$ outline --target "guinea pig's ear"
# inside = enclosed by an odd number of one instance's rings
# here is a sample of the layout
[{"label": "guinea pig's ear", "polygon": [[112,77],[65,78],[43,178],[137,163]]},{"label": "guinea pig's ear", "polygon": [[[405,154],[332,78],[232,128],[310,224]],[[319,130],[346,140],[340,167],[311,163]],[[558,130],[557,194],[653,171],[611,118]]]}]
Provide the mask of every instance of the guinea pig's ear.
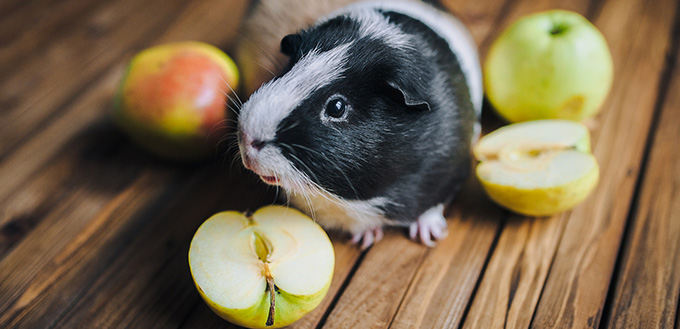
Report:
[{"label": "guinea pig's ear", "polygon": [[420,79],[416,79],[413,81],[404,81],[400,79],[396,79],[388,82],[389,87],[393,90],[394,97],[398,97],[397,101],[401,101],[410,108],[422,111],[427,111],[431,110],[430,106],[423,96],[427,94],[425,85]]},{"label": "guinea pig's ear", "polygon": [[291,57],[298,52],[301,46],[302,42],[302,38],[300,34],[289,34],[282,39],[281,44],[281,52],[287,56]]}]

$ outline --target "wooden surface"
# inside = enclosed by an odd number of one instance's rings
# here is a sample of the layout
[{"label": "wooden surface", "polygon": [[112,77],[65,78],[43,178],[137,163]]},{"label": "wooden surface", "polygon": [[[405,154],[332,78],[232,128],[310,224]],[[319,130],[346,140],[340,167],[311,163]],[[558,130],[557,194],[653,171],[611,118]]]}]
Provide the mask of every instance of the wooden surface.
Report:
[{"label": "wooden surface", "polygon": [[[239,21],[249,2],[245,0],[112,0],[3,0],[0,7],[0,328],[234,328],[211,312],[194,289],[187,263],[188,243],[201,222],[217,211],[253,209],[273,201],[274,193],[226,156],[202,164],[180,165],[156,160],[130,143],[110,122],[111,100],[126,63],[138,50],[167,41],[202,40],[231,52]],[[301,328],[679,328],[680,260],[680,28],[678,0],[487,0],[481,1],[447,0],[442,4],[469,25],[483,56],[500,30],[521,16],[546,9],[563,8],[581,12],[601,30],[609,42],[615,65],[614,87],[601,113],[590,122],[594,152],[601,168],[601,180],[594,194],[573,210],[550,218],[523,218],[495,207],[471,179],[447,211],[451,234],[431,250],[407,240],[403,231],[389,231],[385,239],[364,253],[349,244],[343,235],[332,234],[336,255],[336,271],[330,292],[320,307],[290,327]],[[487,107],[485,131],[501,125]]]}]

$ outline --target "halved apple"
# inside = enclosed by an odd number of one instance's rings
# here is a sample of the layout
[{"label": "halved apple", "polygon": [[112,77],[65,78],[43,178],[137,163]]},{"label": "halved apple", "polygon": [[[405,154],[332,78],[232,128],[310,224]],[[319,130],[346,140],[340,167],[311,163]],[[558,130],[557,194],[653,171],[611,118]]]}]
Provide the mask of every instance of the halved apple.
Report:
[{"label": "halved apple", "polygon": [[599,169],[596,159],[590,152],[590,139],[588,130],[585,126],[577,122],[565,120],[539,120],[514,124],[503,127],[483,137],[473,148],[475,157],[480,161],[476,170],[476,174],[490,198],[505,208],[521,214],[533,216],[543,216],[552,215],[569,209],[581,202],[590,194],[597,184],[599,177]]},{"label": "halved apple", "polygon": [[212,310],[223,318],[237,325],[252,328],[278,328],[291,324],[316,307],[326,295],[332,280],[334,265],[334,252],[332,244],[323,229],[310,218],[296,210],[281,206],[266,206],[249,215],[233,211],[217,213],[202,224],[193,237],[189,252],[189,262],[191,273],[199,293]]}]

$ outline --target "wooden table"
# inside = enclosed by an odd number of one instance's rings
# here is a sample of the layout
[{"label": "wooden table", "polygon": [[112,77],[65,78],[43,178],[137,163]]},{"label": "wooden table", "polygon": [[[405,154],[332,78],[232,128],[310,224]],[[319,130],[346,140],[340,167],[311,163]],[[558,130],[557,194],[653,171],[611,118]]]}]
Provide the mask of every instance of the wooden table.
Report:
[{"label": "wooden table", "polygon": [[[181,40],[202,40],[232,52],[237,27],[248,2],[244,0],[115,0],[3,0],[0,4],[0,328],[175,328],[231,328],[206,307],[193,286],[186,260],[189,241],[201,222],[217,211],[252,209],[271,202],[275,194],[229,158],[192,165],[178,165],[156,160],[130,143],[110,122],[112,97],[126,64],[134,53],[153,44]],[[402,231],[389,231],[385,239],[364,253],[349,244],[344,236],[333,235],[337,261],[333,283],[324,303],[292,328],[584,328],[678,328],[677,314],[680,285],[680,117],[680,6],[677,0],[494,0],[476,1],[450,0],[443,3],[470,27],[483,55],[502,28],[525,14],[552,8],[565,8],[584,14],[606,35],[616,67],[614,87],[601,114],[588,123],[592,130],[594,152],[601,166],[601,180],[594,194],[572,211],[550,218],[529,219],[505,212],[490,202],[472,179],[448,210],[450,236],[431,250],[408,240]],[[499,124],[488,108],[485,123],[487,130]]]}]

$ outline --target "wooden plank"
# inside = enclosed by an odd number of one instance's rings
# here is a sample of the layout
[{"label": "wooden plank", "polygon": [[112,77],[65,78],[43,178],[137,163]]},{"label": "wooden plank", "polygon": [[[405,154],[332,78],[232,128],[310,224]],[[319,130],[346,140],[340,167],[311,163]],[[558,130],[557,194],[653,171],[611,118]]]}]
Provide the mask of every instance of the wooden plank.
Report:
[{"label": "wooden plank", "polygon": [[4,19],[15,14],[20,10],[29,5],[31,5],[36,2],[41,0],[6,0],[1,2],[0,3],[0,19]]},{"label": "wooden plank", "polygon": [[[78,251],[82,239],[90,239],[88,235],[103,229],[110,229],[115,232],[117,227],[128,221],[115,222],[118,218],[109,216],[116,207],[132,210],[141,207],[168,186],[159,182],[171,179],[160,175],[153,179],[148,177],[139,179],[128,191],[111,200],[109,195],[103,195],[98,198],[92,197],[88,188],[82,188],[59,207],[51,212],[41,222],[21,243],[6,256],[0,264],[0,290],[4,298],[0,302],[0,326],[9,328],[22,324],[28,327],[48,327],[58,313],[53,307],[59,308],[77,298],[77,293],[70,294],[68,290],[53,291],[66,272],[71,271],[71,261],[79,259],[83,255],[71,256],[75,252],[87,252],[86,248]],[[72,289],[86,289],[85,281],[79,281]],[[45,295],[52,291],[51,298],[58,300],[50,304]],[[88,273],[96,268],[82,268],[83,273]],[[53,314],[38,315],[49,309]]]},{"label": "wooden plank", "polygon": [[169,1],[151,0],[143,2],[128,0],[109,2],[90,18],[93,24],[101,27],[103,33],[93,38],[86,29],[80,29],[75,31],[61,42],[37,51],[19,72],[0,81],[0,102],[9,105],[6,110],[0,112],[0,121],[7,123],[0,126],[0,159],[6,157],[23,141],[39,132],[41,125],[46,125],[67,110],[70,103],[100,77],[123,58],[128,58],[130,52],[140,48],[139,44],[146,44],[148,40],[157,35],[169,24],[169,20],[183,8],[184,1]]},{"label": "wooden plank", "polygon": [[41,203],[61,186],[72,170],[73,161],[58,172],[59,167],[50,168],[47,174],[35,173],[59,155],[66,156],[72,153],[62,154],[63,150],[78,148],[83,141],[76,140],[77,136],[87,137],[87,130],[108,117],[111,107],[111,100],[114,94],[119,78],[123,72],[123,66],[120,65],[100,81],[92,86],[90,90],[84,94],[62,115],[24,144],[11,156],[0,162],[0,202],[3,206],[0,215],[0,225],[4,226],[18,216],[40,206]]},{"label": "wooden plank", "polygon": [[474,297],[473,303],[464,324],[464,328],[528,328],[540,295],[567,218],[566,214],[549,218],[526,218],[514,216],[506,223],[496,248],[484,274],[484,278]]},{"label": "wooden plank", "polygon": [[[190,185],[184,187],[182,192],[150,211],[137,207],[128,221],[140,221],[146,224],[136,232],[120,230],[111,234],[105,233],[110,242],[103,243],[98,239],[90,239],[87,248],[89,257],[73,265],[72,276],[61,281],[62,287],[55,287],[50,294],[56,294],[80,281],[92,282],[78,297],[56,325],[61,328],[107,328],[116,327],[159,328],[178,327],[198,303],[199,298],[192,281],[188,267],[187,253],[190,240],[199,225],[211,215],[219,211],[227,209],[242,211],[259,207],[266,198],[263,189],[258,188],[256,178],[248,175],[232,175],[224,170],[218,162],[203,169]],[[90,267],[99,267],[102,271],[81,276],[79,272]],[[119,252],[103,260],[100,255],[108,255],[112,244]],[[118,211],[126,211],[127,206],[121,204]],[[53,303],[58,305],[58,299],[53,295]]]},{"label": "wooden plank", "polygon": [[458,328],[463,318],[467,307],[486,264],[489,253],[494,247],[495,241],[505,217],[501,209],[495,206],[484,196],[481,186],[472,177],[452,207],[452,212],[449,216],[450,224],[450,236],[440,242],[436,248],[428,250],[413,279],[408,283],[409,287],[389,328]]},{"label": "wooden plank", "polygon": [[[64,116],[59,119],[63,118],[64,126],[60,127],[65,129],[59,129],[59,125],[52,125],[50,128],[54,127],[52,138],[49,138],[50,134],[44,135],[47,136],[39,141],[38,145],[48,145],[55,142],[55,136],[57,144],[68,144],[68,142],[61,142],[64,135],[68,136],[76,133],[80,130],[90,126],[93,120],[99,120],[106,112],[91,111],[91,107],[103,107],[105,111],[110,111],[109,107],[113,86],[109,84],[110,80],[116,80],[120,75],[120,70],[114,70],[109,76],[111,77],[103,80],[108,83],[104,83],[94,86],[91,91],[86,94],[82,103],[83,106],[75,106],[78,110],[71,112],[73,117]],[[47,292],[40,292],[40,301],[41,307],[37,312],[34,306],[28,311],[32,312],[32,317],[37,317],[37,314],[57,313],[70,305],[61,303],[54,302],[54,298],[60,298],[63,303],[63,297],[51,290]],[[67,272],[74,276],[64,279],[65,283],[61,283],[62,287],[54,283],[49,286],[53,289],[58,289],[53,287],[60,287],[66,291],[71,293],[66,295],[70,297],[76,296],[84,290],[87,286],[75,288],[73,286],[76,281],[80,282],[81,280],[87,282],[87,279],[93,280],[88,274],[79,273],[77,277],[71,270]],[[8,316],[14,317],[12,321],[26,321],[22,324],[28,323],[35,324],[36,319],[29,319],[25,317],[21,317],[8,313]],[[40,161],[29,161],[32,163],[39,163],[47,161],[50,158],[42,153]],[[138,197],[141,199],[146,198],[153,198],[159,192],[149,192],[149,194]],[[211,25],[216,25],[219,21],[208,21],[204,20],[202,24]],[[222,36],[223,43],[225,38],[233,37],[233,33]],[[188,10],[183,13],[197,15],[192,11],[190,6]],[[195,6],[196,10],[205,10],[205,6]],[[101,263],[100,266],[87,266],[86,269],[95,268],[101,268]],[[71,229],[77,232],[78,226],[72,226]],[[165,33],[164,37],[172,37],[171,33]],[[78,168],[70,168],[74,172],[79,172]],[[179,22],[185,22],[179,24],[186,24],[186,21],[179,18]],[[58,153],[58,148],[54,147],[48,150],[52,152],[53,148]],[[165,184],[158,184],[158,188],[162,189]],[[63,240],[68,242],[68,235],[65,235]],[[66,130],[66,134],[58,134],[56,133]],[[148,171],[154,172],[158,170],[149,168]],[[232,24],[237,24],[238,20],[232,20]],[[233,3],[228,8],[235,9]],[[41,259],[50,259],[48,255]],[[60,274],[59,278],[63,278],[65,274]],[[70,119],[75,119],[75,126]],[[238,15],[236,10],[231,14]],[[213,19],[217,20],[218,17],[213,15]],[[40,149],[37,145],[34,149]],[[224,19],[223,15],[219,19]],[[252,200],[258,200],[256,197]],[[175,31],[181,30],[176,28]],[[44,319],[39,320],[44,322]],[[78,280],[72,279],[77,278]],[[12,168],[12,166],[7,167]]]},{"label": "wooden plank", "polygon": [[670,43],[669,37],[677,3],[673,1],[658,1],[652,2],[631,0],[627,1],[607,1],[595,21],[609,42],[615,62],[615,81],[610,98],[598,119],[593,135],[595,155],[600,164],[601,180],[593,195],[571,213],[532,323],[532,328],[561,327],[598,327],[600,322],[632,196],[638,174],[659,88],[659,77],[664,67],[664,54]]},{"label": "wooden plank", "polygon": [[[49,196],[54,190],[42,191],[36,195],[19,188],[26,178],[31,178],[29,186],[37,189],[52,186],[60,190],[71,175],[59,176],[60,171],[85,175],[79,157],[71,152],[63,152],[82,144],[76,138],[108,115],[113,93],[123,68],[121,62],[94,86],[88,86],[89,90],[62,116],[21,147],[12,157],[2,162],[0,170],[4,186],[0,190],[3,196],[12,196],[10,209],[3,207],[2,220],[10,224],[3,227],[3,233],[11,232],[13,241],[3,240],[3,245],[14,244],[36,226],[35,232],[23,240],[2,263],[4,271],[0,272],[3,299],[0,307],[2,314],[0,323],[25,323],[22,321],[45,321],[45,318],[29,319],[26,312],[30,310],[35,318],[36,309],[35,303],[48,306],[38,308],[54,311],[66,306],[61,303],[45,304],[45,298],[75,298],[80,290],[76,289],[73,295],[51,293],[45,297],[40,283],[50,281],[35,281],[35,277],[42,278],[40,272],[71,239],[93,220],[93,215],[107,205],[112,196],[104,193],[95,198],[90,193],[107,185],[100,183],[80,187],[74,186],[76,191],[67,198],[49,202]],[[27,218],[16,218],[17,214],[30,211],[31,206],[42,205],[47,200],[55,209],[43,209]],[[146,194],[138,196],[139,201],[158,196],[171,180],[160,179],[167,182],[156,186],[157,190],[146,190]],[[51,173],[43,175],[39,173],[35,180],[30,176],[42,168]],[[22,200],[13,197],[18,194],[24,198],[24,204],[18,206],[13,201]],[[149,170],[156,172],[154,177],[167,174],[158,168]],[[115,32],[118,37],[125,37],[129,31],[121,29],[123,33]],[[141,11],[134,19],[141,19],[149,14]],[[66,159],[65,163],[52,159],[58,155]],[[114,169],[114,168],[98,168],[105,172]],[[116,160],[133,160],[129,156]],[[134,24],[129,28],[140,28],[139,24]],[[139,160],[128,163],[140,165]],[[49,161],[52,165],[48,167],[43,166]],[[30,255],[37,252],[39,257]],[[49,237],[60,238],[54,241]],[[93,137],[86,134],[83,138]],[[217,23],[208,21],[204,24]],[[91,140],[86,143],[97,143]],[[11,230],[17,227],[21,230]]]},{"label": "wooden plank", "polygon": [[[638,203],[632,221],[629,235],[624,244],[624,251],[616,280],[616,285],[608,321],[608,328],[671,328],[678,325],[677,320],[678,299],[680,291],[680,272],[677,267],[680,262],[680,189],[680,155],[677,144],[680,139],[680,96],[677,92],[680,88],[680,53],[677,48],[678,44],[678,34],[676,34],[675,62],[670,84],[667,90],[660,117],[658,127],[654,132],[654,137]],[[679,26],[676,20],[676,32]]]},{"label": "wooden plank", "polygon": [[[112,98],[129,56],[119,59],[106,75],[102,77],[85,92],[47,127],[25,142],[12,154],[0,163],[0,192],[0,204],[5,204],[0,210],[0,226],[8,224],[12,219],[37,207],[52,190],[46,187],[59,185],[63,176],[53,175],[54,180],[47,180],[34,183],[27,183],[27,178],[35,182],[34,173],[56,156],[63,145],[85,130],[108,117],[111,110]],[[182,37],[173,32],[188,29],[189,22],[194,26],[218,25],[222,19],[227,19],[232,23],[226,24],[234,29],[245,6],[245,1],[240,1],[240,6],[230,2],[233,18],[225,15],[203,20],[202,25],[183,18],[186,17],[195,17],[197,11],[205,11],[204,3],[210,4],[215,1],[195,1],[183,13],[167,32],[159,36],[164,40],[177,40]],[[234,32],[224,33],[220,39],[212,34],[207,39],[226,44],[234,37]],[[226,11],[224,5],[214,7],[220,11]],[[21,238],[13,231],[11,240]],[[194,39],[202,39],[197,35],[193,35]],[[27,191],[26,187],[34,187]],[[40,184],[44,184],[41,189]]]},{"label": "wooden plank", "polygon": [[[7,247],[2,250],[10,252],[0,263],[0,279],[3,297],[0,301],[0,313],[7,311],[28,288],[39,273],[55,256],[83,227],[87,226],[94,215],[102,209],[138,175],[144,159],[139,157],[139,151],[131,148],[118,133],[110,137],[99,135],[102,128],[106,134],[106,127],[96,126],[95,130],[86,130],[75,136],[67,143],[57,144],[50,151],[62,155],[58,158],[53,158],[48,166],[28,184],[27,190],[17,190],[17,199],[3,200],[10,202],[12,208],[3,203],[3,215],[7,216],[2,227],[3,248],[7,242],[12,245],[11,253]],[[155,168],[154,174],[161,181],[170,177],[167,169]],[[13,241],[7,241],[5,233],[11,233]],[[30,208],[31,204],[36,204],[36,211]],[[85,107],[93,104],[89,102],[83,102]],[[14,202],[22,204],[15,208]],[[158,184],[160,188],[168,185]],[[41,187],[50,189],[40,191]],[[128,145],[127,149],[119,145]],[[93,110],[96,106],[88,108]]]},{"label": "wooden plank", "polygon": [[[128,220],[135,212],[150,206],[161,192],[169,193],[168,185],[158,184],[158,177],[147,175],[142,177],[117,197],[104,205],[98,204],[90,205],[90,213],[84,213],[82,205],[71,204],[62,212],[54,213],[54,217],[62,218],[63,231],[45,227],[55,221],[48,217],[13,253],[9,254],[2,266],[8,269],[14,267],[12,273],[3,278],[2,291],[11,303],[7,309],[3,308],[0,325],[6,328],[46,328],[52,326],[72,304],[76,302],[96,276],[108,263],[112,256],[119,252],[120,247],[111,243],[110,239],[117,238],[119,243],[124,244],[143,222],[139,217],[136,221]],[[85,196],[81,194],[73,202],[84,203]],[[89,262],[87,266],[77,266],[82,262],[86,262],[94,258],[98,263]],[[78,223],[73,218],[81,218]]]},{"label": "wooden plank", "polygon": [[408,240],[403,232],[387,231],[385,238],[370,249],[336,305],[331,312],[323,328],[387,328],[399,306],[399,302],[403,297],[427,249],[422,246]]},{"label": "wooden plank", "polygon": [[209,43],[219,47],[229,53],[235,42],[239,32],[239,27],[244,14],[251,0],[231,0],[227,1],[219,0],[202,0],[200,1],[191,1],[185,9],[179,14],[173,22],[159,37],[154,44],[187,40],[199,41]]},{"label": "wooden plank", "polygon": [[85,29],[90,28],[92,33],[97,32],[86,19],[96,7],[103,3],[91,0],[67,0],[65,1],[51,1],[30,2],[22,7],[15,13],[0,20],[0,60],[0,74],[5,77],[15,70],[19,70],[26,59],[40,55],[38,49],[45,49],[47,44],[61,42],[61,37],[74,29]]},{"label": "wooden plank", "polygon": [[[494,205],[481,205],[474,202],[465,202],[466,205],[472,204],[477,207],[496,209],[496,214],[480,213],[469,216],[477,220],[486,221],[486,225],[474,226],[464,231],[463,237],[472,239],[471,244],[477,248],[465,248],[457,252],[450,253],[451,246],[443,247],[439,253],[436,249],[429,253],[419,270],[419,274],[412,283],[399,311],[393,320],[392,328],[453,328],[459,326],[474,291],[475,285],[478,281],[488,253],[496,237],[499,221],[488,223],[488,218],[503,218]],[[535,11],[550,8],[555,5],[549,1],[535,2],[514,1],[512,2],[498,3],[481,8],[469,2],[458,4],[447,3],[447,6],[463,18],[469,25],[474,35],[482,44],[480,53],[484,54],[490,43],[502,29],[498,28],[494,30],[491,26],[500,22],[511,22],[530,10]],[[485,117],[485,129],[499,125],[498,119]],[[488,202],[486,198],[480,190],[475,196]],[[443,275],[444,271],[453,268],[457,270]],[[484,9],[492,12],[484,14]],[[471,194],[468,189],[464,194]],[[485,107],[486,111],[492,110]],[[467,269],[461,272],[461,268]],[[572,6],[581,5],[577,3]]]},{"label": "wooden plank", "polygon": [[[504,227],[497,246],[492,255],[463,326],[465,328],[528,328],[554,255],[563,232],[567,214],[560,214],[550,218],[526,218],[514,215]],[[505,6],[508,14],[499,19],[493,35],[485,39],[481,49],[486,50],[504,29],[521,17],[537,12],[558,8],[578,12],[584,15],[593,10],[594,1],[576,1],[568,2],[544,0],[545,1],[518,1],[509,6]],[[500,127],[492,122],[485,127]],[[484,50],[482,57],[487,54]]]},{"label": "wooden plank", "polygon": [[450,235],[435,248],[430,250],[408,239],[403,232],[390,232],[385,240],[378,243],[370,249],[325,323],[324,328],[349,328],[426,327],[441,328],[445,325],[455,325],[461,318],[469,297],[473,290],[499,226],[499,209],[490,205],[481,195],[481,190],[471,178],[452,207],[449,215]]}]

